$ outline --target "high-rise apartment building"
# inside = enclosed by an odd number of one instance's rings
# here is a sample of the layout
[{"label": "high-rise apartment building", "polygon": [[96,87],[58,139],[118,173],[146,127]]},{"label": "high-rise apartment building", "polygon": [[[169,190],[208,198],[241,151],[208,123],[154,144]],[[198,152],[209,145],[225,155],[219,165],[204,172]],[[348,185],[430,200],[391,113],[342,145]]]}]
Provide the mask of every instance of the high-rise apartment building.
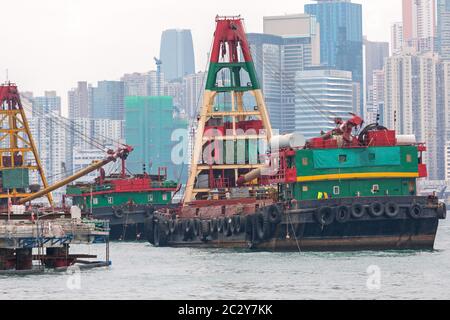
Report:
[{"label": "high-rise apartment building", "polygon": [[123,81],[99,81],[97,87],[92,87],[91,96],[91,117],[97,119],[124,120],[124,103],[125,87]]},{"label": "high-rise apartment building", "polygon": [[161,70],[164,74],[167,81],[170,81],[181,78],[187,75],[195,73],[195,62],[192,37],[191,31],[184,29],[170,29],[164,31],[161,38],[160,59],[162,61]]},{"label": "high-rise apartment building", "polygon": [[349,0],[315,0],[317,3],[305,5],[305,12],[315,16],[320,25],[321,63],[322,64],[335,69],[342,70],[351,71],[353,81],[360,83],[360,103],[359,110],[355,110],[362,116],[364,116],[364,98],[363,57],[362,13],[362,5],[353,3]]},{"label": "high-rise apartment building", "polygon": [[421,54],[417,54],[405,52],[401,55],[391,57],[387,59],[385,67],[385,91],[384,124],[390,128],[394,128],[400,134],[414,134],[419,142],[425,142],[428,150],[425,154],[425,161],[428,165],[430,179],[439,179],[442,174],[439,169],[439,162],[442,156],[439,152],[438,143],[438,116],[439,110],[444,107],[439,104],[439,100],[438,79],[440,62],[438,56],[432,53]]},{"label": "high-rise apartment building", "polygon": [[401,53],[403,49],[403,23],[401,22],[397,22],[391,25],[391,53],[392,55],[396,55]]},{"label": "high-rise apartment building", "polygon": [[415,49],[420,52],[435,51],[436,9],[436,4],[435,0],[403,0],[402,4],[403,26],[403,37],[404,45],[415,48]]},{"label": "high-rise apartment building", "polygon": [[124,92],[125,96],[159,96],[164,95],[165,82],[165,78],[163,73],[155,71],[150,71],[146,73],[138,73],[126,74],[122,76],[121,80],[124,84]]},{"label": "high-rise apartment building", "polygon": [[68,92],[68,105],[69,119],[90,117],[91,112],[90,107],[89,99],[90,87],[85,81],[80,81],[82,82],[78,82],[77,87],[72,89]]},{"label": "high-rise apartment building", "polygon": [[450,0],[436,0],[437,4],[437,37],[438,47],[440,55],[443,60],[450,61]]},{"label": "high-rise apartment building", "polygon": [[32,99],[32,107],[33,111],[32,116],[34,117],[38,117],[46,115],[46,114],[55,113],[58,115],[61,115],[61,97],[57,96],[56,91],[45,91],[44,96],[37,96]]},{"label": "high-rise apartment building", "polygon": [[204,90],[206,82],[206,76],[207,76],[205,72],[198,72],[198,73],[184,77],[182,85],[183,87],[183,104],[186,114],[190,119],[195,119],[199,110],[202,102]]}]

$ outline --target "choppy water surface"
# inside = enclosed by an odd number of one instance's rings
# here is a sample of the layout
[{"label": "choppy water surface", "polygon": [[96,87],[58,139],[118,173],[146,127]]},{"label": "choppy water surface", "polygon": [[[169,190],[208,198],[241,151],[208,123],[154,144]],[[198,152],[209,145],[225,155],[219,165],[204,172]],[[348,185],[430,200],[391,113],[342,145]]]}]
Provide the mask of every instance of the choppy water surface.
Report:
[{"label": "choppy water surface", "polygon": [[[272,253],[222,250],[155,248],[146,243],[111,243],[112,268],[83,271],[78,274],[56,273],[41,275],[17,276],[0,276],[0,299],[450,299],[450,220],[440,224],[435,246],[436,250],[432,252],[409,251],[405,252],[310,253]],[[103,256],[104,245],[74,248],[83,253],[98,253]]]}]

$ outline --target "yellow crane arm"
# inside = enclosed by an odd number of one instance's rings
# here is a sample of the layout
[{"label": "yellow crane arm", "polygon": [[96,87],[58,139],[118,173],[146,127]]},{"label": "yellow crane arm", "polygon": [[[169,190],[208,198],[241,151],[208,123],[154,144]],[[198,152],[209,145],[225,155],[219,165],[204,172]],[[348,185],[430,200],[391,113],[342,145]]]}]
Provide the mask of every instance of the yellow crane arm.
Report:
[{"label": "yellow crane arm", "polygon": [[101,161],[94,163],[71,176],[44,189],[28,197],[20,199],[16,204],[22,205],[28,202],[36,199],[46,195],[51,192],[68,184],[106,165],[111,162],[116,161],[118,158],[125,159],[128,155],[133,149],[131,146],[126,146],[121,148],[115,152],[114,151],[110,152],[107,158]]}]

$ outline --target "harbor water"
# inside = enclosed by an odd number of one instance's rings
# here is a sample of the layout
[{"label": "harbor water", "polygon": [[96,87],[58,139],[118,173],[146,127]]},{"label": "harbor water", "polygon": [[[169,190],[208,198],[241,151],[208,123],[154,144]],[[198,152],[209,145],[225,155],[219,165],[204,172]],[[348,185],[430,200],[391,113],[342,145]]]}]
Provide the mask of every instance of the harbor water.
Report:
[{"label": "harbor water", "polygon": [[[393,251],[337,253],[312,253],[308,252],[276,253],[226,250],[155,248],[147,243],[111,243],[110,247],[112,264],[110,268],[79,271],[75,269],[62,273],[48,273],[40,275],[0,276],[0,299],[187,299],[374,299],[450,299],[450,220],[440,222],[434,251]],[[74,251],[97,253],[104,258],[104,245],[76,246]]]}]

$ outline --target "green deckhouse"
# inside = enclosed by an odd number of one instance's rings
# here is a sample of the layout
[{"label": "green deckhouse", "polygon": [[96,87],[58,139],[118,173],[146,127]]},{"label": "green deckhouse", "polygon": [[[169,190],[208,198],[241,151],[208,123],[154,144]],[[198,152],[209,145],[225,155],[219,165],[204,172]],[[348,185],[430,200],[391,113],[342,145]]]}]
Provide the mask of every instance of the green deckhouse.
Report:
[{"label": "green deckhouse", "polygon": [[417,155],[419,149],[415,146],[395,146],[393,147],[373,147],[369,148],[298,150],[296,154],[297,182],[294,188],[294,195],[297,200],[315,200],[320,192],[326,193],[332,198],[355,197],[353,196],[416,195],[416,178],[419,177]]}]

